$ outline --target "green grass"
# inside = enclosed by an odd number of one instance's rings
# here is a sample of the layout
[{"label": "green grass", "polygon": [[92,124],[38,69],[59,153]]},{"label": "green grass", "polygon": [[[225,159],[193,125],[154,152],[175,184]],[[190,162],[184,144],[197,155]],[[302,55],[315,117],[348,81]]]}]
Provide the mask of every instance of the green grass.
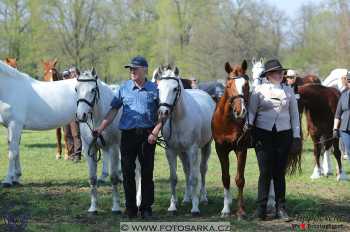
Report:
[{"label": "green grass", "polygon": [[[87,210],[90,202],[87,169],[87,165],[85,161],[78,164],[62,160],[55,160],[55,131],[35,132],[30,131],[23,134],[21,144],[21,162],[23,171],[22,182],[23,186],[9,189],[0,188],[0,215],[2,215],[9,209],[14,213],[31,215],[26,231],[119,231],[120,216],[112,215],[110,210],[111,206],[111,189],[109,185],[99,186],[99,213],[95,216],[88,215]],[[341,231],[350,230],[350,182],[337,182],[334,176],[311,182],[310,177],[313,167],[312,145],[308,139],[304,145],[303,164],[303,174],[287,178],[287,205],[289,213],[295,217],[313,217],[312,223],[318,224],[341,223],[346,229]],[[189,212],[191,207],[180,205],[178,216],[174,217],[167,214],[167,209],[169,205],[169,170],[165,155],[161,148],[157,148],[155,164],[155,184],[156,192],[154,208],[156,220],[165,221],[215,221],[230,220],[235,231],[291,231],[291,223],[284,223],[277,220],[263,222],[251,221],[238,221],[235,216],[225,219],[220,218],[220,213],[223,206],[223,189],[221,181],[221,171],[215,149],[212,150],[207,177],[209,204],[200,206],[202,215],[198,218],[192,218]],[[245,175],[246,183],[244,191],[247,215],[253,214],[257,192],[258,168],[254,151],[250,150],[248,156]],[[0,173],[2,179],[6,174],[8,165],[6,135],[5,129],[0,128]],[[237,193],[234,178],[236,170],[235,156],[231,154],[231,182],[234,200]],[[182,200],[184,185],[184,177],[182,169],[178,161],[179,182],[178,186],[179,200]],[[350,166],[348,161],[343,161],[346,172],[350,176]],[[0,231],[6,228],[2,220],[0,220]],[[120,186],[121,199],[124,203],[124,195]],[[235,201],[231,210],[236,210]],[[327,219],[326,216],[331,216],[336,219]],[[335,167],[335,160],[332,166]]]}]

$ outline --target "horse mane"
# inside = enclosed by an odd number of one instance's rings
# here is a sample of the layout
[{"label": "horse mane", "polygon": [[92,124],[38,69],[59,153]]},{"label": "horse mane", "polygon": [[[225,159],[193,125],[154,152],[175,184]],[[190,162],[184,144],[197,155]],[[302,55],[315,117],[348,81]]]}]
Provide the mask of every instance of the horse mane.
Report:
[{"label": "horse mane", "polygon": [[8,76],[16,78],[25,78],[30,80],[34,80],[27,74],[23,73],[16,69],[8,65],[2,61],[0,61],[0,75]]}]

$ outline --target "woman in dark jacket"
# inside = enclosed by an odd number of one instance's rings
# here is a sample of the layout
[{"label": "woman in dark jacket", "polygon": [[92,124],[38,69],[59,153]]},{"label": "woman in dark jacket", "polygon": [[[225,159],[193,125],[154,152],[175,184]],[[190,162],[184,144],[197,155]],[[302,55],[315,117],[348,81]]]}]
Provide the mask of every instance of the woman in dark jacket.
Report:
[{"label": "woman in dark jacket", "polygon": [[350,151],[350,98],[350,71],[344,80],[347,82],[344,81],[344,86],[345,84],[346,88],[342,93],[338,102],[338,103],[335,115],[333,131],[333,137],[338,138],[340,137],[342,141],[345,148],[347,154],[349,155]]}]

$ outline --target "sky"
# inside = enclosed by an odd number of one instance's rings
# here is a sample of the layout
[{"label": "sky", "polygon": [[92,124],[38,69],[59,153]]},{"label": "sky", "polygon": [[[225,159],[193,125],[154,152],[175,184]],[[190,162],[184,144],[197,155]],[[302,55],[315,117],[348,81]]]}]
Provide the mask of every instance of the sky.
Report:
[{"label": "sky", "polygon": [[297,13],[299,8],[304,4],[309,3],[307,2],[312,2],[316,3],[321,1],[318,0],[266,0],[269,2],[288,13],[288,16],[292,17],[296,16]]}]

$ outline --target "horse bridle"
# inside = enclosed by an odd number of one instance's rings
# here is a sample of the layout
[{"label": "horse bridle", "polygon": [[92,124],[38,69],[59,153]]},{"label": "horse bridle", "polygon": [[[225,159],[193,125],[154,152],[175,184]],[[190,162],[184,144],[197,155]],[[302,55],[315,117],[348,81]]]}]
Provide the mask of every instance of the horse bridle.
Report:
[{"label": "horse bridle", "polygon": [[[235,99],[243,99],[246,105],[248,103],[247,99],[245,99],[244,95],[240,94],[237,95],[231,96],[230,95],[229,100],[230,104],[232,104]],[[230,77],[226,78],[229,80],[234,80],[243,78],[243,79],[247,80],[249,77],[246,75],[242,76],[240,76]]]},{"label": "horse bridle", "polygon": [[181,93],[181,90],[180,79],[176,77],[162,77],[158,79],[161,80],[173,80],[177,81],[178,86],[177,89],[175,98],[172,104],[164,103],[166,102],[160,103],[159,102],[159,106],[165,106],[169,108],[170,110],[170,114],[172,113],[175,106],[178,100]]},{"label": "horse bridle", "polygon": [[[94,79],[81,79],[77,78],[78,83],[79,82],[95,82],[96,86],[96,87],[91,90],[95,93],[93,98],[91,102],[87,100],[84,98],[79,98],[77,101],[77,107],[81,101],[91,107],[91,109],[89,113],[91,116],[92,125],[89,124],[88,121],[81,121],[77,119],[79,122],[86,123],[86,124],[89,128],[93,137],[92,141],[88,147],[87,155],[91,157],[96,162],[98,162],[101,158],[101,153],[100,149],[97,144],[97,139],[99,138],[101,142],[102,146],[105,146],[105,142],[104,137],[100,134],[96,136],[94,133],[93,122],[92,110],[95,104],[96,104],[100,97],[100,93],[97,81],[98,79],[96,75]],[[92,152],[91,151],[94,146],[96,150],[96,156],[90,153]]]},{"label": "horse bridle", "polygon": [[84,98],[79,98],[77,101],[77,107],[81,101],[82,102],[86,104],[92,108],[96,104],[100,97],[100,92],[98,87],[97,78],[95,79],[79,79],[78,77],[77,81],[80,82],[95,82],[96,86],[92,91],[95,93],[93,98],[92,101],[89,101]]}]

